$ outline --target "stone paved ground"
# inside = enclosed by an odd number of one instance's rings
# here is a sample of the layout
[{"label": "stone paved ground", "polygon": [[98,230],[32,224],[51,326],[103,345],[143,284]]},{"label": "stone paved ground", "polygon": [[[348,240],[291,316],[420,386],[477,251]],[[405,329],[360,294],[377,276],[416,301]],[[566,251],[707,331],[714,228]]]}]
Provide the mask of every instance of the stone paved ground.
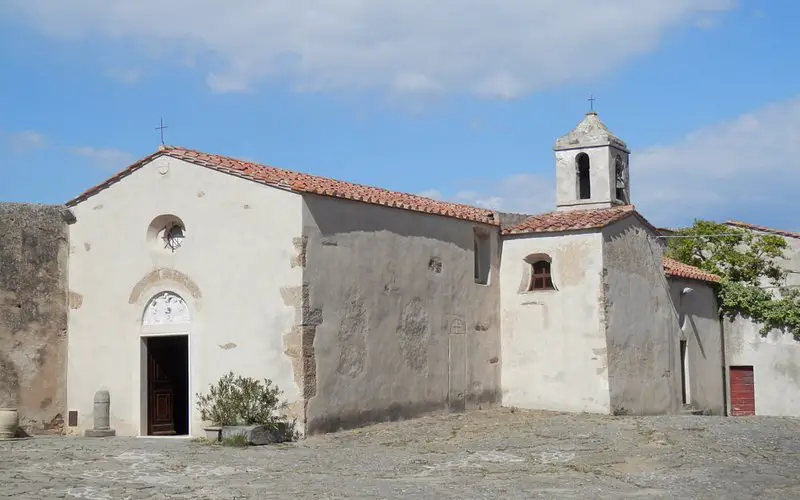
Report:
[{"label": "stone paved ground", "polygon": [[299,443],[246,449],[228,448],[186,440],[118,438],[40,438],[0,443],[0,495],[18,498],[76,498],[99,499],[149,498],[316,498],[457,498],[462,499],[551,498],[769,498],[800,498],[800,420],[775,418],[669,417],[638,418],[527,412],[504,409],[379,425],[305,440]]}]

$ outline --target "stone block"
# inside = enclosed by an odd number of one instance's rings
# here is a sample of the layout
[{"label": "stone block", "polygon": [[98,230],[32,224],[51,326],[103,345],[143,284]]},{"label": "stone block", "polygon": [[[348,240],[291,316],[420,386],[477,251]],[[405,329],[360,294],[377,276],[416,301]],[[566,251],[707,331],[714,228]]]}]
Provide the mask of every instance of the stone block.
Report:
[{"label": "stone block", "polygon": [[245,436],[249,445],[265,445],[283,442],[287,440],[286,435],[286,429],[280,424],[276,430],[270,430],[262,425],[252,425],[250,426],[226,426],[222,427],[221,438],[226,439],[241,435]]}]

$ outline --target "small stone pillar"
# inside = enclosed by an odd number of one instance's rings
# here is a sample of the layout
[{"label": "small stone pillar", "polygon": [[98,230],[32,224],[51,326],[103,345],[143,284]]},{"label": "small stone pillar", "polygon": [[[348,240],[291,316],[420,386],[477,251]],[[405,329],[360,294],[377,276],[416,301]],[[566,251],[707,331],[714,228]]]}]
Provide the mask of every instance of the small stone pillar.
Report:
[{"label": "small stone pillar", "polygon": [[85,437],[109,437],[115,435],[115,430],[110,428],[110,395],[108,391],[104,390],[100,390],[95,393],[94,400],[93,410],[94,428],[85,430]]}]

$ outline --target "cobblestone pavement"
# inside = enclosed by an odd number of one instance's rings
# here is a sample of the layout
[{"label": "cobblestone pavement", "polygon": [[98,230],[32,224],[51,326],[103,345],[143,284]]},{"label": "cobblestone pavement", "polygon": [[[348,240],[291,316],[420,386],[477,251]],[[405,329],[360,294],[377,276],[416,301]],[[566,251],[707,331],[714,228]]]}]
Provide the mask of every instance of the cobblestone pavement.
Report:
[{"label": "cobblestone pavement", "polygon": [[451,498],[468,499],[491,498],[684,498],[800,498],[800,420],[779,418],[667,417],[617,417],[516,411],[501,409],[379,425],[310,439],[298,443],[241,449],[211,445],[186,439],[84,438],[43,437],[0,443],[0,495],[21,498],[83,498],[87,499],[174,498],[254,499],[259,498]]}]

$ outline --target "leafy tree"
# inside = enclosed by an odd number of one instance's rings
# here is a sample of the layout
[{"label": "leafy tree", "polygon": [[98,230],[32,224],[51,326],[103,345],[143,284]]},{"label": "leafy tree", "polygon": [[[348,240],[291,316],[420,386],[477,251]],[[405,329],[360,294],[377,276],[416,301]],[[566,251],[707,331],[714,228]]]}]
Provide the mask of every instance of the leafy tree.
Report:
[{"label": "leafy tree", "polygon": [[675,234],[689,238],[668,238],[667,256],[679,261],[721,276],[722,281],[715,287],[722,312],[732,317],[740,314],[762,325],[761,334],[765,335],[774,328],[792,334],[796,340],[800,340],[800,289],[785,287],[786,273],[778,262],[789,245],[782,236],[757,234],[750,231],[708,221],[698,220],[691,227],[680,230]]}]

